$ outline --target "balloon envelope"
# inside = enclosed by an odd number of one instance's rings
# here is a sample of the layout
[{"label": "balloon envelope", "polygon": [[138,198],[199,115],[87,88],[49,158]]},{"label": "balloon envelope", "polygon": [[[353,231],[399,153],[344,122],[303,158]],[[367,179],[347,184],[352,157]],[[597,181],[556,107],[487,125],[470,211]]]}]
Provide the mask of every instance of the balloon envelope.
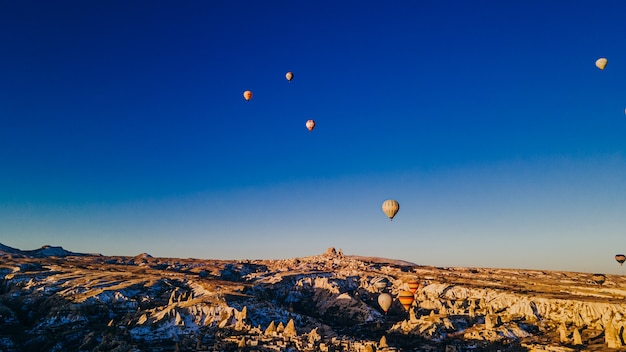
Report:
[{"label": "balloon envelope", "polygon": [[626,260],[626,255],[622,254],[618,254],[616,255],[615,256],[615,260],[622,265]]},{"label": "balloon envelope", "polygon": [[249,91],[244,91],[243,95],[246,101],[249,101],[250,100],[252,96],[252,92],[248,90]]},{"label": "balloon envelope", "polygon": [[314,120],[309,120],[306,122],[306,126],[309,131],[311,131],[315,128],[315,124],[316,124]]},{"label": "balloon envelope", "polygon": [[604,70],[608,62],[609,61],[605,58],[600,58],[596,60],[595,64],[599,69]]},{"label": "balloon envelope", "polygon": [[395,216],[399,210],[399,204],[397,201],[393,200],[387,200],[383,202],[382,207],[383,212],[388,216],[391,221]]},{"label": "balloon envelope", "polygon": [[398,294],[398,298],[403,307],[408,311],[414,301],[414,296],[412,292],[408,291],[403,291]]},{"label": "balloon envelope", "polygon": [[287,72],[285,76],[288,81],[291,81],[293,78],[293,72]]},{"label": "balloon envelope", "polygon": [[408,284],[409,291],[411,291],[414,295],[415,293],[419,287],[419,282],[416,280],[411,280],[413,281],[409,281]]},{"label": "balloon envelope", "polygon": [[382,310],[383,310],[386,314],[392,303],[392,296],[386,293],[383,293],[378,296],[378,302]]}]

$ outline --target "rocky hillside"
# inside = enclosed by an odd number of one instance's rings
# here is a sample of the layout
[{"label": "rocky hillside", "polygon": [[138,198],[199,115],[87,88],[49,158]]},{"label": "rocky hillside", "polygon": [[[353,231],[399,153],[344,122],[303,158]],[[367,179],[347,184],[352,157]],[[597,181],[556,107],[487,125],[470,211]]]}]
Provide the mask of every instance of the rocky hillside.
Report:
[{"label": "rocky hillside", "polygon": [[[626,281],[620,276],[529,270],[427,267],[401,261],[344,255],[331,249],[322,255],[284,260],[258,260],[236,261],[154,258],[146,253],[133,257],[113,257],[70,253],[57,246],[52,250],[23,251],[0,246],[0,351],[397,351],[600,351],[621,349],[626,339]],[[420,282],[413,301],[407,312],[396,298],[414,279]],[[389,293],[394,299],[387,313],[382,312],[377,300],[381,293]],[[382,279],[387,285],[374,285]]]}]

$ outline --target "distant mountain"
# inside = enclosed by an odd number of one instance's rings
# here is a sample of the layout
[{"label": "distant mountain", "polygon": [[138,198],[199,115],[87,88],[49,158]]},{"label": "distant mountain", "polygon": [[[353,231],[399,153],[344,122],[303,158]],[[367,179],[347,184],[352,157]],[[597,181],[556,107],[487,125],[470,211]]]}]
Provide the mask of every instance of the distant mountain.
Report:
[{"label": "distant mountain", "polygon": [[18,249],[3,245],[4,244],[0,243],[0,252],[8,253],[13,254],[21,254],[22,252]]},{"label": "distant mountain", "polygon": [[11,247],[4,245],[0,243],[0,255],[7,255],[21,257],[41,258],[46,257],[55,257],[78,256],[88,256],[93,254],[74,253],[76,252],[67,251],[63,248],[59,246],[55,246],[45,245],[38,249],[32,250],[21,250]]}]

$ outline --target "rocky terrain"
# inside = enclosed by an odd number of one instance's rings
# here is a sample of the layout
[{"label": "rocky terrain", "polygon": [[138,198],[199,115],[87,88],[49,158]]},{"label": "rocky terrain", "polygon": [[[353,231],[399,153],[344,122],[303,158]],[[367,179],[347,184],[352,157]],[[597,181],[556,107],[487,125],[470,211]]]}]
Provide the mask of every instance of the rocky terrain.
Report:
[{"label": "rocky terrain", "polygon": [[[0,351],[303,351],[599,351],[622,350],[626,339],[626,281],[622,276],[531,270],[427,267],[396,260],[345,255],[331,248],[321,255],[283,260],[252,260],[238,261],[156,258],[144,253],[131,258],[72,253],[60,247],[45,246],[38,250],[23,251],[0,244]],[[407,290],[411,280],[418,280],[420,284],[408,312],[396,299],[399,292]],[[386,315],[376,302],[380,292],[390,293],[395,299]],[[382,278],[389,284],[385,287],[373,285]]]}]

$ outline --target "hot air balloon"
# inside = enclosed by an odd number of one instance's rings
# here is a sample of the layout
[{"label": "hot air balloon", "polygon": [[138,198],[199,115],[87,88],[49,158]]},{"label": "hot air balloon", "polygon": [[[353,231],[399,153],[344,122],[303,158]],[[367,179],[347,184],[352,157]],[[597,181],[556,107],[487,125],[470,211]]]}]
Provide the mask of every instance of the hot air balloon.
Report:
[{"label": "hot air balloon", "polygon": [[414,296],[412,292],[408,291],[403,291],[398,294],[398,298],[403,307],[408,311],[414,301]]},{"label": "hot air balloon", "polygon": [[606,276],[602,274],[594,274],[592,275],[592,279],[596,284],[600,285],[604,283],[606,279]]},{"label": "hot air balloon", "polygon": [[250,100],[252,96],[252,92],[248,90],[246,91],[244,91],[243,95],[246,101],[249,101]]},{"label": "hot air balloon", "polygon": [[600,58],[596,60],[595,64],[599,69],[604,70],[605,66],[607,65],[608,61],[606,58]]},{"label": "hot air balloon", "polygon": [[616,254],[615,256],[615,260],[622,265],[626,260],[626,255],[622,254]]},{"label": "hot air balloon", "polygon": [[306,122],[306,126],[309,131],[312,131],[315,127],[316,124],[314,120],[309,120]]},{"label": "hot air balloon", "polygon": [[389,282],[387,278],[381,276],[377,276],[379,277],[376,277],[371,280],[371,284],[380,292],[381,291],[387,287]]},{"label": "hot air balloon", "polygon": [[289,71],[291,72],[287,72],[285,76],[288,81],[291,81],[292,80],[294,75],[293,76],[293,72]]},{"label": "hot air balloon", "polygon": [[397,201],[393,200],[387,200],[383,202],[382,207],[383,212],[389,217],[390,221],[393,219],[399,210],[399,204]]},{"label": "hot air balloon", "polygon": [[378,302],[382,310],[383,310],[386,314],[388,310],[392,303],[392,296],[387,293],[381,293],[378,297]]},{"label": "hot air balloon", "polygon": [[409,281],[408,284],[409,291],[411,291],[414,295],[415,293],[419,287],[419,282],[416,280],[411,280],[413,281]]}]

